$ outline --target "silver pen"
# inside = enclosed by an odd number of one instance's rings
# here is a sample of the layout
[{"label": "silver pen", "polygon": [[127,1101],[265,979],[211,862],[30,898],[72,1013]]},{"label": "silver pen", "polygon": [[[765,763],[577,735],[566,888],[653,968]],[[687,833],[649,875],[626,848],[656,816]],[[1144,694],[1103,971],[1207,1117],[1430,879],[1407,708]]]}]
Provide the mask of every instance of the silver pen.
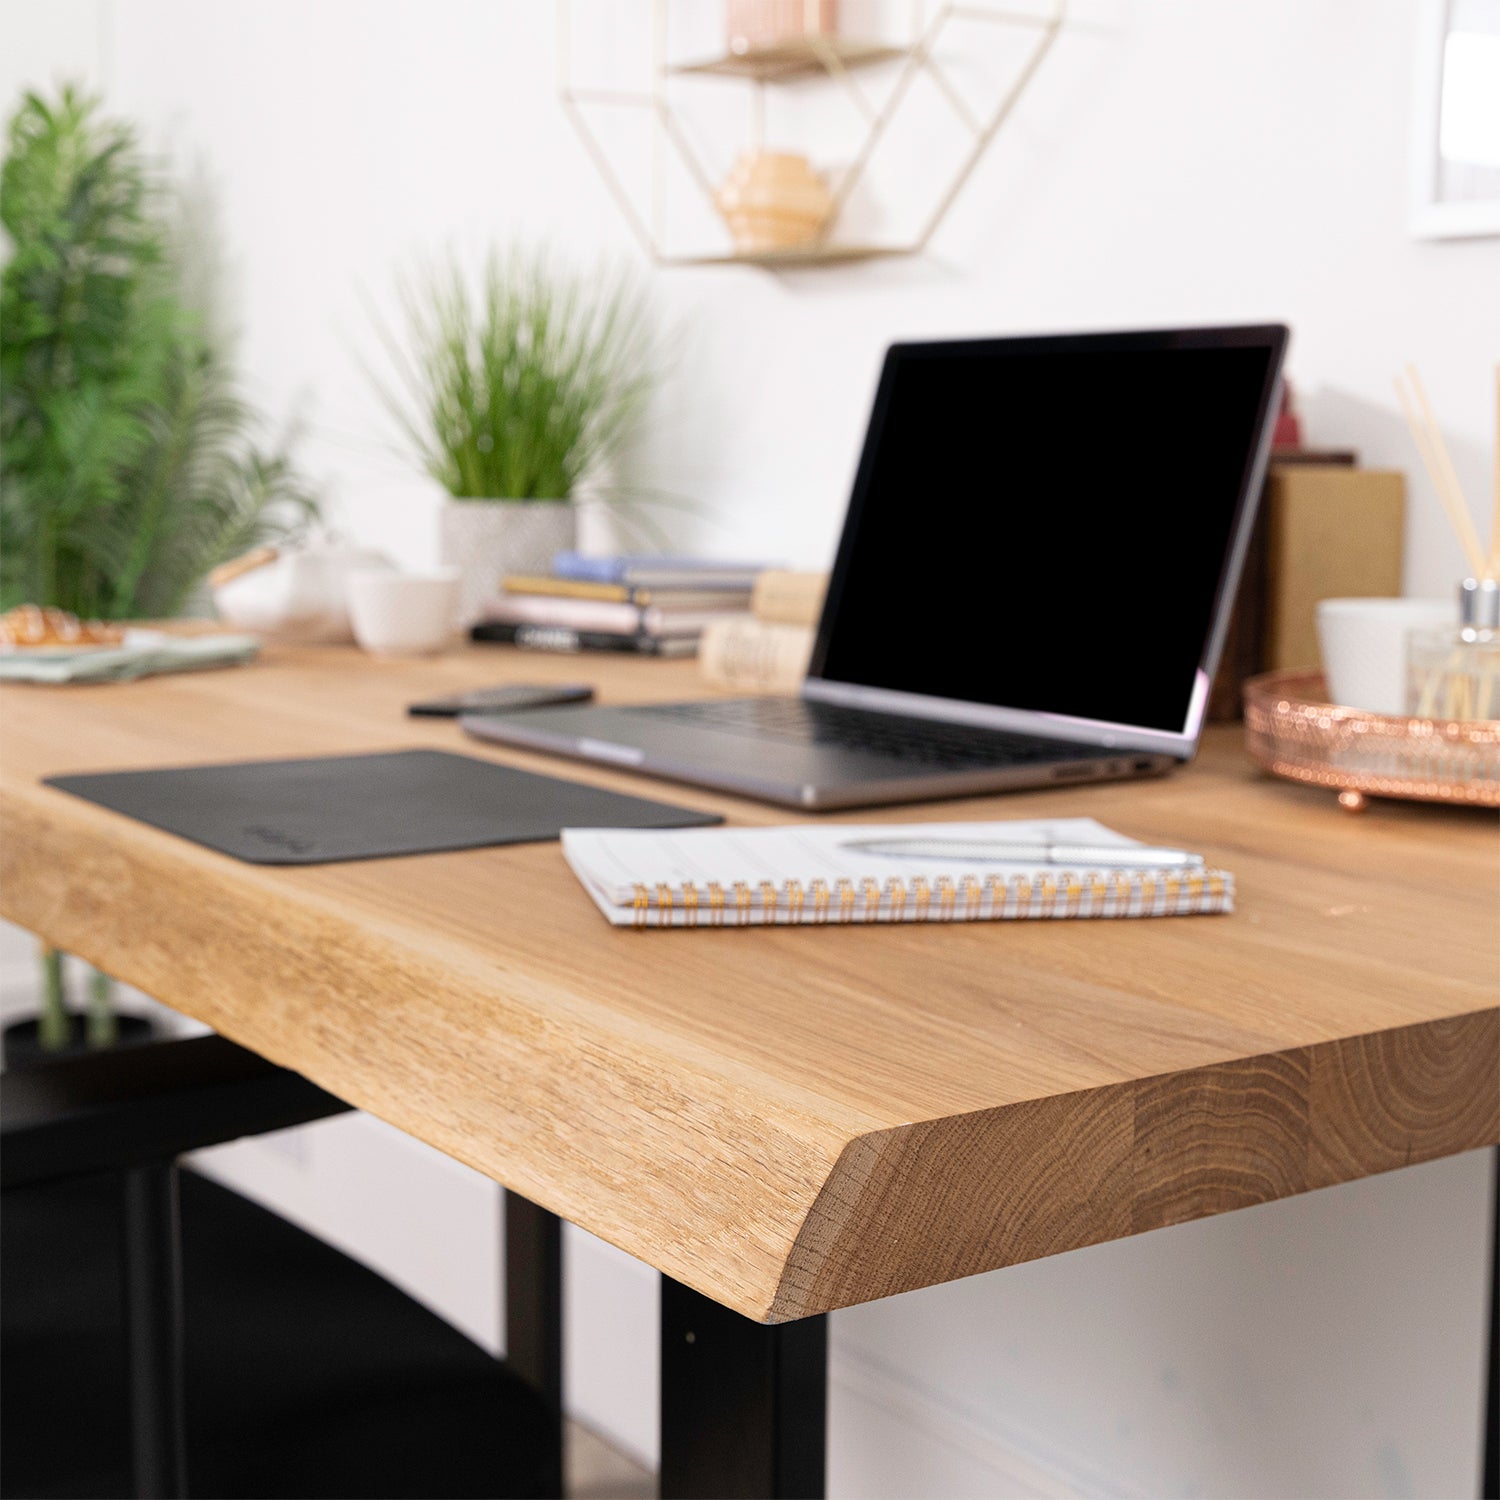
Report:
[{"label": "silver pen", "polygon": [[976,862],[1008,862],[1108,868],[1170,868],[1203,866],[1203,857],[1180,849],[998,840],[972,840],[925,837],[895,837],[845,842],[841,847],[868,853],[899,857]]}]

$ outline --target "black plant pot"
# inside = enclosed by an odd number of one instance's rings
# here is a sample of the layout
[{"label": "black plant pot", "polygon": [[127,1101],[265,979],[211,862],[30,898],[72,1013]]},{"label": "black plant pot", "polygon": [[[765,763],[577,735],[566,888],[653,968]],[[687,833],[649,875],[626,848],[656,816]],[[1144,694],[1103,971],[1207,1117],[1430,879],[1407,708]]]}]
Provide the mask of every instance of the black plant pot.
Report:
[{"label": "black plant pot", "polygon": [[[86,1038],[85,1017],[73,1014],[69,1018],[69,1038],[63,1048],[42,1048],[39,1038],[39,1021],[35,1018],[12,1022],[0,1032],[0,1055],[7,1070],[17,1070],[65,1058],[80,1056],[99,1049],[90,1046]],[[147,1017],[120,1014],[116,1016],[117,1039],[113,1047],[127,1047],[151,1041],[159,1036],[159,1028]]]}]

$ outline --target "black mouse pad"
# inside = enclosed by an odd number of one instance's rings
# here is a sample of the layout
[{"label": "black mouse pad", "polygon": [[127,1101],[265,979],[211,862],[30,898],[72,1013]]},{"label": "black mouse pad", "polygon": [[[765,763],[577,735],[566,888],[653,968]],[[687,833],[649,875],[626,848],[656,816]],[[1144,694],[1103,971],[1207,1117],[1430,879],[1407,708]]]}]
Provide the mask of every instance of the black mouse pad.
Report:
[{"label": "black mouse pad", "polygon": [[564,827],[667,828],[717,824],[719,817],[447,752],[422,749],[365,755],[262,761],[46,778],[47,784],[244,861],[269,865],[302,865],[454,850],[555,839]]}]

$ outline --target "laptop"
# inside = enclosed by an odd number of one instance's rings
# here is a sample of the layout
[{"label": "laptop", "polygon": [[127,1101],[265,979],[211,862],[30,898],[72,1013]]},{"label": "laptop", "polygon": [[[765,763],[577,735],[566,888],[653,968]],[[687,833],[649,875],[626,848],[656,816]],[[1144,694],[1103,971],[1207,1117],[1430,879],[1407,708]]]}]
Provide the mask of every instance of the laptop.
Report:
[{"label": "laptop", "polygon": [[1277,325],[895,344],[886,354],[807,676],[797,697],[726,698],[624,707],[561,707],[463,719],[465,729],[490,741],[616,766],[805,810],[837,809],[1159,774],[1189,760],[1196,747],[1264,476],[1289,331]]}]

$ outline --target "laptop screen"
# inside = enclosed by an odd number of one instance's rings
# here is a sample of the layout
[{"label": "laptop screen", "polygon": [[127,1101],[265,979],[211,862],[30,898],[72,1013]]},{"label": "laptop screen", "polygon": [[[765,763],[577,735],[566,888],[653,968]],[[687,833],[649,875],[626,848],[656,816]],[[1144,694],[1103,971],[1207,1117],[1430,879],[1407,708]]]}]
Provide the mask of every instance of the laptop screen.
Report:
[{"label": "laptop screen", "polygon": [[828,681],[1179,734],[1197,729],[1188,723],[1247,498],[1286,336],[1280,327],[895,346],[887,356],[813,661],[812,676]]}]

